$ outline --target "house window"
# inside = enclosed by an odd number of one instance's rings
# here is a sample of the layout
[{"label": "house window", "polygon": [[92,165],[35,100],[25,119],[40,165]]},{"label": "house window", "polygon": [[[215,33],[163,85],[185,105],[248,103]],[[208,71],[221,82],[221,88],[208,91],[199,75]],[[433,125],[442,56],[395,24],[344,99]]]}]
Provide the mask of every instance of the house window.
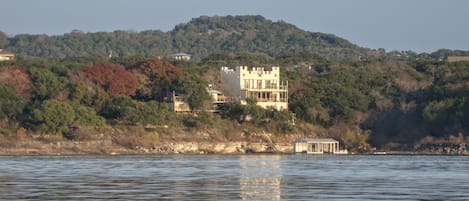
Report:
[{"label": "house window", "polygon": [[266,84],[265,88],[271,89],[272,88],[271,83],[271,81],[270,80],[266,80],[265,86]]}]

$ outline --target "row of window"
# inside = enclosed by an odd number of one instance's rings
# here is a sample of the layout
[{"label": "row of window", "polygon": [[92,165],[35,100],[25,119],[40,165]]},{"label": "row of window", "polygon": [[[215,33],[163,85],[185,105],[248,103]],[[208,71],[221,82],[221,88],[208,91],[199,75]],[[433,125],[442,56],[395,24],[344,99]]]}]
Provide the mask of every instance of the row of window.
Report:
[{"label": "row of window", "polygon": [[244,80],[244,88],[261,89],[277,89],[278,87],[277,80],[259,80],[248,79]]},{"label": "row of window", "polygon": [[258,102],[275,101],[279,101],[286,102],[287,98],[287,93],[278,93],[280,94],[269,92],[248,92],[246,98],[255,98]]}]

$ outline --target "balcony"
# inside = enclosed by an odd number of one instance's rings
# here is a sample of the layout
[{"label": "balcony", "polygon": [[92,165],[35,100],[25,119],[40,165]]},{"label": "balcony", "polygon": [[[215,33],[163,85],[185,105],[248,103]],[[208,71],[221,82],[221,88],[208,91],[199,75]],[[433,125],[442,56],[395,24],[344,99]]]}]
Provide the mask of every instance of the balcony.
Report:
[{"label": "balcony", "polygon": [[288,99],[286,98],[274,99],[276,98],[255,98],[257,102],[288,102]]},{"label": "balcony", "polygon": [[241,88],[241,90],[250,91],[255,91],[272,92],[287,92],[288,90],[288,86],[284,85],[282,85],[277,88],[276,86],[274,87],[255,88]]}]

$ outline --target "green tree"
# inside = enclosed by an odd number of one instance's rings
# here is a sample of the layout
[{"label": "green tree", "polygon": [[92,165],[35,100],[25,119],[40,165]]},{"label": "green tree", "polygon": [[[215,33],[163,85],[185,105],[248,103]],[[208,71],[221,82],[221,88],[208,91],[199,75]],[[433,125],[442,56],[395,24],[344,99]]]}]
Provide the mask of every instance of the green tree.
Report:
[{"label": "green tree", "polygon": [[75,83],[70,83],[69,87],[68,87],[70,91],[69,95],[69,99],[73,102],[78,103],[87,103],[91,102],[91,100],[87,100],[85,99],[90,98],[86,86],[81,82],[77,82]]},{"label": "green tree", "polygon": [[14,90],[8,87],[1,85],[0,86],[0,119],[16,120],[18,115],[22,114],[22,112],[25,106],[26,102],[25,100],[16,94]]},{"label": "green tree", "polygon": [[68,82],[64,77],[59,77],[50,71],[45,69],[33,68],[29,70],[33,81],[33,89],[34,87],[33,93],[35,98],[41,100],[51,99],[53,98],[61,100],[65,99],[68,95],[67,96],[68,91],[66,90],[66,86]]},{"label": "green tree", "polygon": [[72,127],[91,126],[97,129],[101,128],[105,126],[105,121],[102,117],[97,115],[94,109],[84,106],[77,104],[72,104],[65,102],[61,102],[53,100],[46,100],[37,108],[33,110],[30,119],[30,125],[35,129],[43,133],[56,134],[66,134],[70,132]]},{"label": "green tree", "polygon": [[168,124],[172,122],[175,114],[172,111],[171,112],[167,103],[160,103],[155,101],[143,102],[138,101],[134,100],[127,96],[117,96],[112,99],[104,108],[102,112],[103,116],[109,119],[114,119],[119,121],[123,123],[130,123],[134,124],[138,123],[158,125],[163,124]]},{"label": "green tree", "polygon": [[76,126],[90,126],[94,127],[98,129],[104,127],[105,125],[105,119],[102,117],[96,114],[96,111],[92,108],[77,104],[71,104],[74,110],[75,116],[73,124]]},{"label": "green tree", "polygon": [[76,115],[74,108],[70,104],[53,100],[45,100],[41,106],[33,111],[31,118],[32,123],[35,128],[43,133],[58,134],[64,134],[70,132],[70,126],[73,125]]},{"label": "green tree", "polygon": [[113,98],[104,106],[104,107],[101,112],[101,115],[109,119],[116,119],[122,121],[127,122],[129,121],[129,117],[134,117],[134,118],[139,115],[137,115],[136,105],[134,101],[128,96],[117,96]]},{"label": "green tree", "polygon": [[255,104],[252,104],[256,102],[251,100],[250,102],[251,104],[246,105],[242,105],[238,103],[228,103],[223,106],[223,116],[236,120],[240,122],[252,122],[253,124],[260,125],[264,119],[268,118],[267,111],[267,110]]},{"label": "green tree", "polygon": [[170,111],[169,107],[167,103],[162,103],[154,101],[151,101],[147,102],[138,102],[137,105],[137,113],[138,115],[135,121],[136,122],[140,122],[146,124],[160,125],[165,124],[169,124],[174,121],[175,116],[174,112]]},{"label": "green tree", "polygon": [[243,116],[245,113],[245,107],[243,106],[238,103],[229,103],[231,102],[223,104],[222,112],[223,110],[222,116],[241,122],[243,121]]},{"label": "green tree", "polygon": [[195,75],[189,75],[184,78],[181,82],[179,89],[183,95],[184,99],[189,105],[193,110],[200,110],[206,108],[212,99],[209,93],[208,92],[208,84],[206,81]]}]

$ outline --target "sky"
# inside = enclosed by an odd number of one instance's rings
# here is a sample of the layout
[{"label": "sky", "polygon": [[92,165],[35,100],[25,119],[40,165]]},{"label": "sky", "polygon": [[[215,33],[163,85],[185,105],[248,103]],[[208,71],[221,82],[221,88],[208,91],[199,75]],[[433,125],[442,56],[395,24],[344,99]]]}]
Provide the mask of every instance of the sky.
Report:
[{"label": "sky", "polygon": [[328,33],[336,35],[360,46],[374,49],[383,48],[387,51],[399,51],[432,52],[442,48],[449,49],[469,50],[469,1],[464,0],[311,0],[171,0],[2,0],[0,6],[0,30],[12,36],[23,33],[34,34],[60,35],[76,30],[87,32],[126,30],[140,31],[147,30],[156,30],[169,31],[178,24],[187,22],[202,15],[211,16],[242,15],[261,15],[273,21],[281,20],[293,24],[306,31]]}]

